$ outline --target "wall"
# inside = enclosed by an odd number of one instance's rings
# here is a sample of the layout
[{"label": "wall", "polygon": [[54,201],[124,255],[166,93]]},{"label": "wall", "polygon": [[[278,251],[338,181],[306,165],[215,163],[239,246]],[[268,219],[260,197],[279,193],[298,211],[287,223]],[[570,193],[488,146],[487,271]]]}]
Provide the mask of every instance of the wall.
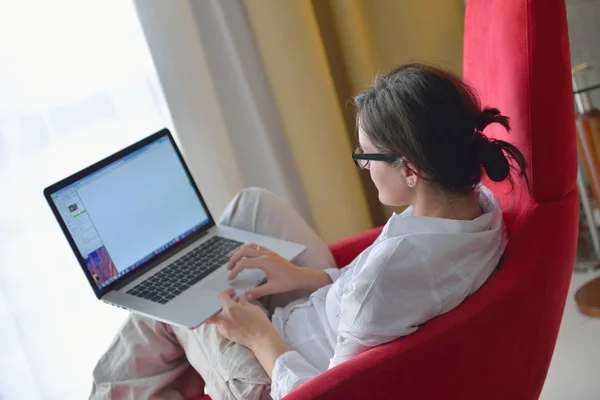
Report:
[{"label": "wall", "polygon": [[[598,38],[600,38],[600,0],[566,0],[569,35],[571,50],[572,66],[585,62],[589,63],[593,68],[579,75],[581,85],[591,85],[600,83],[600,45],[598,45]],[[596,107],[600,107],[600,90],[595,90],[591,95],[593,103]]]}]

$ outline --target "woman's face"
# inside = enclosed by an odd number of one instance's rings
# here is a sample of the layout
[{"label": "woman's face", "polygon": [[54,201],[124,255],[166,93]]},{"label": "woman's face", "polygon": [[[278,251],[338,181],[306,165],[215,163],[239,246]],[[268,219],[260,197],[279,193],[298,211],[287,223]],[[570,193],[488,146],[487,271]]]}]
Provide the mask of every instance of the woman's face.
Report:
[{"label": "woman's face", "polygon": [[[378,190],[379,198],[380,202],[389,206],[399,206],[412,204],[412,200],[414,195],[414,187],[416,183],[417,177],[407,168],[403,166],[395,166],[382,161],[370,161],[366,168],[369,169],[371,178]],[[363,130],[359,127],[359,144],[364,153],[379,153],[380,151],[375,148]],[[413,187],[410,187],[407,182],[411,182]]]}]

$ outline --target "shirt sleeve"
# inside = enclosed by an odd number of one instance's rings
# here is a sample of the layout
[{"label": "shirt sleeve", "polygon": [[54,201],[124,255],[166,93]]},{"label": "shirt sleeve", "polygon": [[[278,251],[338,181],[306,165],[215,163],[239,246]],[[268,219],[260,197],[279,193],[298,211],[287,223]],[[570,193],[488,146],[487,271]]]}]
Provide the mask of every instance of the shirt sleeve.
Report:
[{"label": "shirt sleeve", "polygon": [[302,355],[295,351],[288,351],[282,355],[276,360],[272,375],[271,396],[273,400],[278,400],[282,398],[297,387],[323,372],[319,370],[307,361]]},{"label": "shirt sleeve", "polygon": [[325,269],[324,272],[328,274],[332,281],[333,282],[335,282],[341,275],[342,270],[337,268],[328,268],[330,269]]},{"label": "shirt sleeve", "polygon": [[[329,363],[329,369],[369,349],[416,331],[417,326],[437,315],[440,305],[439,299],[433,288],[428,268],[421,262],[422,258],[410,244],[384,241],[373,249],[361,267],[360,272],[350,281],[340,304],[340,321],[334,354]],[[281,398],[297,387],[323,372],[316,368],[297,352],[291,351],[279,357],[276,361],[272,376],[271,396],[276,400]]]}]

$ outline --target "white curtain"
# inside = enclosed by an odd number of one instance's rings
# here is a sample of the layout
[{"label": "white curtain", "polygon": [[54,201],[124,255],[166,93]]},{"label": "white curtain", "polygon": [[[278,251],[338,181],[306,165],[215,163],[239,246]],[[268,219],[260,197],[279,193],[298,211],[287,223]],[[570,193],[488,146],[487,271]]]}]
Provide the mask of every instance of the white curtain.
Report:
[{"label": "white curtain", "polygon": [[0,399],[84,399],[90,391],[92,368],[108,345],[127,313],[97,301],[42,195],[43,188],[165,126],[175,131],[177,141],[213,215],[217,217],[237,190],[246,186],[264,186],[289,200],[310,223],[311,215],[253,35],[239,0],[181,0],[177,1],[149,0],[127,0],[0,0]]},{"label": "white curtain", "polygon": [[103,304],[96,299],[42,195],[44,187],[165,126],[171,126],[147,46],[133,4],[124,0],[38,0],[0,0],[0,346],[0,399],[84,399],[89,393],[93,365],[108,345],[125,315],[124,311]]},{"label": "white curtain", "polygon": [[182,0],[174,1],[152,0],[135,0],[138,13],[184,153],[192,173],[213,215],[219,215],[233,195],[243,187],[256,186],[267,188],[290,202],[308,222],[312,222],[307,200],[266,74],[260,53],[240,0]]}]

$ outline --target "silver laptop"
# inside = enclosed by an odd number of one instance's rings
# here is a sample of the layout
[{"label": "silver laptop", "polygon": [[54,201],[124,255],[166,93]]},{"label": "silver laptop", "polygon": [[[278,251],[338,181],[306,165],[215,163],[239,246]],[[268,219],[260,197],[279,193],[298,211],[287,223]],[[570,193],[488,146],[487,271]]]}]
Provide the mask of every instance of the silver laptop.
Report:
[{"label": "silver laptop", "polygon": [[234,287],[238,295],[263,282],[265,277],[260,270],[245,271],[232,281],[228,281],[226,265],[229,252],[245,243],[259,244],[290,260],[305,250],[304,246],[224,226],[216,225],[169,131],[165,129],[45,189],[44,194],[96,296],[104,302],[168,323],[185,327],[196,327],[221,309],[217,296],[225,288]]}]

